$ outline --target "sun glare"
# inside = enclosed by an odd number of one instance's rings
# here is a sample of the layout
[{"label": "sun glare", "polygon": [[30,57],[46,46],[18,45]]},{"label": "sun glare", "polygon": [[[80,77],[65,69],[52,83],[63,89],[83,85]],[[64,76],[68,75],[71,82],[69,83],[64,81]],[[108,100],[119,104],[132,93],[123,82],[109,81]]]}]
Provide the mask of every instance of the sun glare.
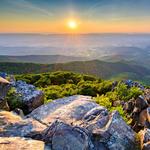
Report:
[{"label": "sun glare", "polygon": [[68,21],[68,27],[71,29],[76,29],[78,26],[77,22],[75,20],[72,20]]}]

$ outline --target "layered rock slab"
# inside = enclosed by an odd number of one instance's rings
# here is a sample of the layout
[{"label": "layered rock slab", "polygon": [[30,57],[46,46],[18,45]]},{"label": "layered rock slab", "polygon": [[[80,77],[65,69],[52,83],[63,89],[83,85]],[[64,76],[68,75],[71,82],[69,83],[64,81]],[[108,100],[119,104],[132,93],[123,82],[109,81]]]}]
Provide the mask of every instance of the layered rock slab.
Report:
[{"label": "layered rock slab", "polygon": [[[43,139],[42,140],[51,145],[52,149],[57,150],[63,150],[64,147],[70,150],[75,150],[80,148],[82,150],[86,149],[93,150],[103,150],[107,149],[116,150],[126,150],[135,149],[135,134],[133,130],[128,126],[120,116],[118,112],[115,111],[111,113],[108,112],[107,109],[95,103],[90,97],[84,96],[72,96],[70,97],[56,100],[48,104],[41,106],[33,111],[28,117],[33,118],[50,126],[47,129],[43,131],[42,135]],[[76,129],[80,129],[77,132]],[[78,145],[77,147],[74,145]]]},{"label": "layered rock slab", "polygon": [[0,111],[0,137],[8,137],[12,136],[17,137],[15,136],[22,137],[32,137],[36,139],[36,138],[40,136],[42,131],[46,129],[47,126],[42,124],[39,122],[31,118],[27,119],[23,119],[19,116],[11,112],[4,111]]}]

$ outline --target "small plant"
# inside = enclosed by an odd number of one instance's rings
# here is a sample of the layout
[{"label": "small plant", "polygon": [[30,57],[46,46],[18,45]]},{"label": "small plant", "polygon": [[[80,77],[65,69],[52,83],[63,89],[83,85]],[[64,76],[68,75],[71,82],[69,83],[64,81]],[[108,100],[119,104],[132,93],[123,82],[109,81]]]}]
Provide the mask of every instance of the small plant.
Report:
[{"label": "small plant", "polygon": [[117,110],[127,124],[130,124],[130,119],[127,118],[127,115],[123,109],[124,108],[120,105],[116,107],[112,107],[110,108],[110,112],[111,112],[115,110]]},{"label": "small plant", "polygon": [[107,108],[107,109],[111,109],[112,105],[112,103],[110,101],[109,97],[107,97],[103,95],[99,96],[98,94],[97,97],[94,98],[94,99],[98,104]]},{"label": "small plant", "polygon": [[17,93],[15,88],[11,88],[7,94],[6,99],[11,110],[12,110],[16,108],[21,108],[22,109],[24,107],[22,101],[21,95]]}]

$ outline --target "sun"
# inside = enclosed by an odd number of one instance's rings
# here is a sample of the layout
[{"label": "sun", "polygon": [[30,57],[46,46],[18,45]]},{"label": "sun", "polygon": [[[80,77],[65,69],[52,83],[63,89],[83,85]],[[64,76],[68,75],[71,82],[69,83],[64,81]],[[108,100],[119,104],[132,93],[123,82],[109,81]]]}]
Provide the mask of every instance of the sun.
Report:
[{"label": "sun", "polygon": [[78,22],[77,24],[76,20],[69,20],[67,24],[67,26],[71,29],[76,29],[78,26]]}]

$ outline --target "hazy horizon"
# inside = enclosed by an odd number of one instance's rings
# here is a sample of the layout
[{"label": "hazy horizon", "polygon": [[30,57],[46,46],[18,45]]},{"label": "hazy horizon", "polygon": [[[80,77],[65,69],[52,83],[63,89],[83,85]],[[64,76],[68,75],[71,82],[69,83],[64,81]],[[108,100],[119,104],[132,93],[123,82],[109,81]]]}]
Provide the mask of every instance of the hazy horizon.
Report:
[{"label": "hazy horizon", "polygon": [[[39,34],[35,33],[33,34],[29,33],[31,34],[24,33],[26,34],[0,34],[0,55],[11,55],[15,56],[26,55],[62,55],[82,57],[97,57],[97,53],[99,57],[100,57],[117,54],[124,53],[124,51],[129,51],[130,54],[131,52],[136,50],[136,51],[145,54],[144,52],[149,51],[150,43],[150,34],[116,34],[112,33],[100,34]],[[130,50],[125,50],[128,49]]]}]

